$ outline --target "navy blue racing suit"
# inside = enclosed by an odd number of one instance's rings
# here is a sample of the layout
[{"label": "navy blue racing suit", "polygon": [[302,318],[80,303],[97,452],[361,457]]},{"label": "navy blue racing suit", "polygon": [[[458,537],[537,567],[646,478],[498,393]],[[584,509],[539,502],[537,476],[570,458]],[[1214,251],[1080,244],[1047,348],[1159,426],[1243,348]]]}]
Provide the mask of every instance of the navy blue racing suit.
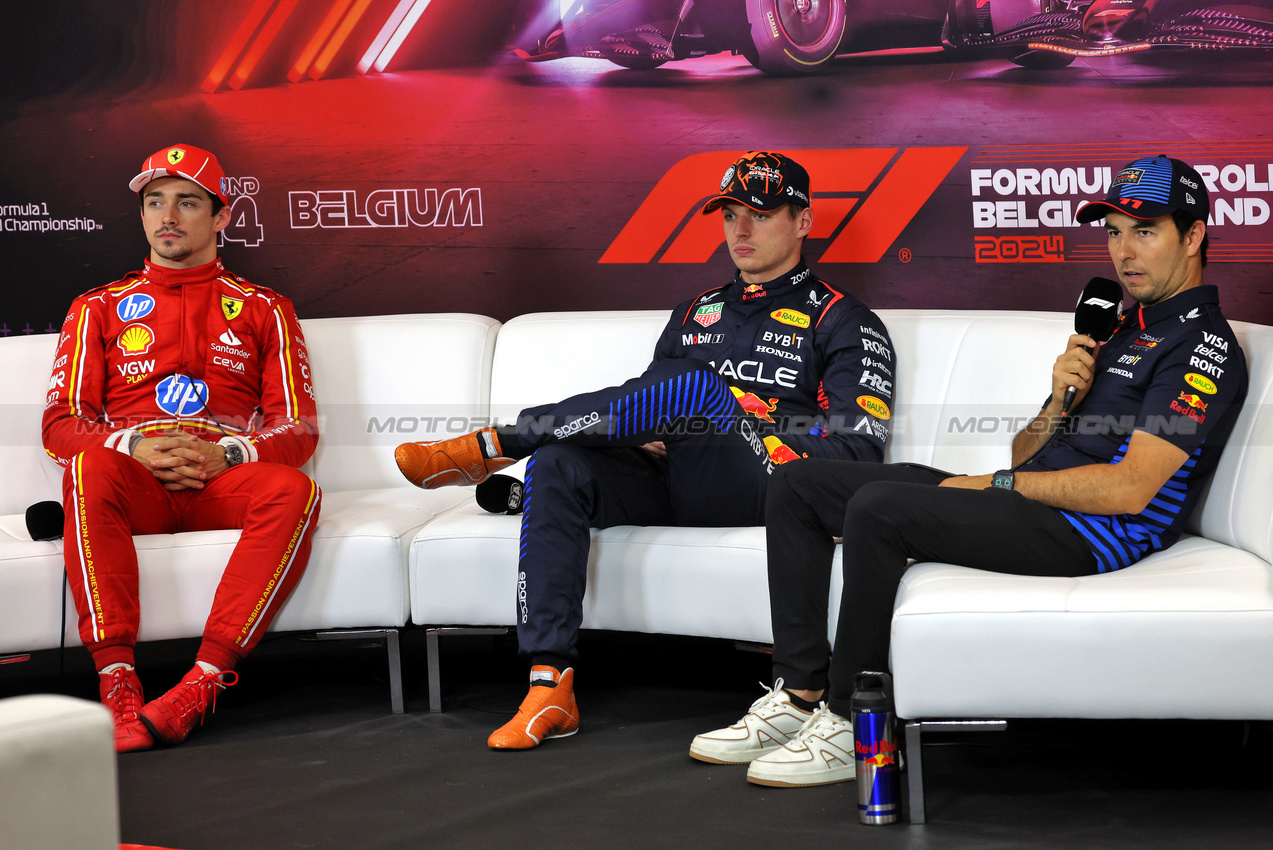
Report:
[{"label": "navy blue racing suit", "polygon": [[[880,462],[888,435],[894,391],[893,348],[883,323],[855,297],[826,285],[803,264],[766,284],[746,284],[738,277],[677,307],[658,341],[653,361],[643,374],[617,386],[522,411],[517,424],[499,427],[503,455],[530,458],[525,475],[518,583],[518,633],[521,652],[539,663],[567,666],[574,661],[585,586],[591,529],[620,525],[743,526],[763,524],[766,485],[774,466],[808,456]],[[655,440],[666,444],[665,460],[640,447]]]}]

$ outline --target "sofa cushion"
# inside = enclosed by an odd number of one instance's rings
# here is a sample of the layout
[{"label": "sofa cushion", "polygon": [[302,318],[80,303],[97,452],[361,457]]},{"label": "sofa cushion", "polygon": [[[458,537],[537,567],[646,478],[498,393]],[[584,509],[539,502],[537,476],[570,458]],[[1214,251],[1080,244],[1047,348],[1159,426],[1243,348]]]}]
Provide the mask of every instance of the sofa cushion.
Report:
[{"label": "sofa cushion", "polygon": [[525,407],[558,401],[571,395],[618,384],[641,373],[649,365],[658,338],[669,317],[670,311],[612,311],[608,312],[539,313],[516,317],[500,328],[493,360],[490,389],[491,413],[504,421],[510,421]]},{"label": "sofa cushion", "polygon": [[31,503],[46,500],[61,501],[62,470],[42,448],[41,425],[46,394],[59,389],[50,387],[50,376],[58,338],[55,333],[0,339],[0,399],[4,400],[0,420],[0,468],[4,475],[4,486],[0,488],[0,515],[23,514]]},{"label": "sofa cushion", "polygon": [[[622,526],[593,531],[582,627],[726,638],[764,643],[771,642],[763,528],[683,528]],[[474,504],[467,504],[432,521],[418,532],[411,546],[411,620],[417,624],[512,625],[517,622],[517,554],[521,517],[487,514]]]},{"label": "sofa cushion", "polygon": [[409,486],[395,466],[392,449],[401,442],[440,439],[464,433],[484,424],[488,413],[490,370],[499,323],[487,317],[469,314],[414,314],[404,315],[304,320],[302,324],[313,365],[321,436],[317,450],[306,468],[326,492]]},{"label": "sofa cushion", "polygon": [[0,653],[19,652],[58,647],[62,609],[63,589],[62,585],[63,561],[61,542],[32,541],[26,531],[22,515],[0,516],[0,625]]},{"label": "sofa cushion", "polygon": [[[427,521],[471,499],[463,490],[423,491],[412,488],[324,493],[319,523],[314,533],[312,551],[305,573],[270,625],[269,631],[311,630],[362,627],[399,627],[406,624],[408,615],[406,580],[407,550],[415,534]],[[145,641],[200,636],[223,570],[239,537],[239,530],[217,530],[165,535],[135,535],[139,567],[139,593],[142,607],[139,639]],[[74,607],[68,607],[67,645],[80,645]],[[55,567],[59,584],[62,565],[58,557]]]},{"label": "sofa cushion", "polygon": [[1202,538],[1186,537],[1174,546],[1121,571],[1069,579],[1011,576],[941,564],[917,564],[906,573],[899,589],[892,626],[891,663],[896,676],[897,714],[910,719],[1009,717],[1273,719],[1273,677],[1268,676],[1268,660],[1273,654],[1273,574],[1268,563],[1248,552]]},{"label": "sofa cushion", "polygon": [[1273,489],[1270,485],[1270,475],[1273,470],[1273,327],[1234,322],[1232,326],[1246,354],[1250,379],[1248,396],[1207,490],[1203,495],[1186,528],[1204,537],[1250,551],[1266,561],[1273,561]]},{"label": "sofa cushion", "polygon": [[1037,415],[1050,390],[1052,366],[1073,330],[1072,314],[989,311],[881,310],[878,314],[888,328],[896,356],[895,416],[886,455],[887,462],[913,462],[961,473],[989,473],[1010,465],[1010,445],[1017,431]]}]

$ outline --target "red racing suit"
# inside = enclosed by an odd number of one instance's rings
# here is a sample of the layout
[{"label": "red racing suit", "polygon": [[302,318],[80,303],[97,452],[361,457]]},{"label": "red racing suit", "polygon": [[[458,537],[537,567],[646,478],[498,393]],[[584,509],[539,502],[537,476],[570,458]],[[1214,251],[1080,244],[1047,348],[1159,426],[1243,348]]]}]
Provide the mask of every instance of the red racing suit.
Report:
[{"label": "red racing suit", "polygon": [[[137,556],[131,535],[242,527],[243,531],[217,589],[198,658],[228,670],[253,647],[305,568],[322,497],[316,483],[297,469],[312,455],[319,436],[308,353],[290,300],[226,272],[218,259],[200,267],[176,270],[151,265],[76,298],[66,316],[54,361],[43,420],[43,444],[50,457],[65,467],[64,486],[66,567],[78,611],[80,636],[100,666],[131,660],[139,623]],[[242,449],[246,461],[215,476],[201,489],[169,490],[129,453],[133,435],[159,436],[177,431]]]}]

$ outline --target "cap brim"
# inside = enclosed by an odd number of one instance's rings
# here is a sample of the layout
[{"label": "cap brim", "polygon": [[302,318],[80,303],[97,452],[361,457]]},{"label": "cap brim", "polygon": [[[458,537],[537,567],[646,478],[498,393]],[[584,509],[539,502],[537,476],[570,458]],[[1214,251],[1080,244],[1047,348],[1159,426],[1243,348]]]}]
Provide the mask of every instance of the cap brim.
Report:
[{"label": "cap brim", "polygon": [[1105,217],[1109,212],[1116,212],[1140,220],[1152,220],[1172,213],[1175,209],[1167,205],[1143,201],[1138,208],[1134,209],[1110,203],[1102,200],[1088,203],[1077,211],[1075,218],[1079,223],[1089,223]]},{"label": "cap brim", "polygon": [[731,195],[718,195],[705,203],[699,214],[706,215],[712,213],[728,203],[735,203],[749,208],[758,212],[772,212],[787,205],[788,201],[782,198],[774,206],[766,208],[750,203]]},{"label": "cap brim", "polygon": [[153,180],[165,177],[176,177],[188,180],[195,183],[203,188],[223,203],[228,203],[228,199],[219,193],[210,189],[202,182],[191,175],[176,169],[160,168],[146,170],[140,173],[129,182],[129,189],[138,194]]}]

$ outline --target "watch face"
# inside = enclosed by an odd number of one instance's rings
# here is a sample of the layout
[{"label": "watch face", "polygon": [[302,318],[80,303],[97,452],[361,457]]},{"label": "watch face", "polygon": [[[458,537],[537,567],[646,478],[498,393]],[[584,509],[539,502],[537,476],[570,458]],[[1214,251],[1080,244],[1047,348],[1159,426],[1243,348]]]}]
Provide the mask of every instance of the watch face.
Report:
[{"label": "watch face", "polygon": [[1014,475],[1010,472],[998,472],[994,474],[992,481],[992,486],[1003,489],[1012,490],[1014,483]]},{"label": "watch face", "polygon": [[225,458],[228,466],[234,466],[243,462],[244,458],[243,452],[241,447],[237,445],[230,445],[225,448]]}]

